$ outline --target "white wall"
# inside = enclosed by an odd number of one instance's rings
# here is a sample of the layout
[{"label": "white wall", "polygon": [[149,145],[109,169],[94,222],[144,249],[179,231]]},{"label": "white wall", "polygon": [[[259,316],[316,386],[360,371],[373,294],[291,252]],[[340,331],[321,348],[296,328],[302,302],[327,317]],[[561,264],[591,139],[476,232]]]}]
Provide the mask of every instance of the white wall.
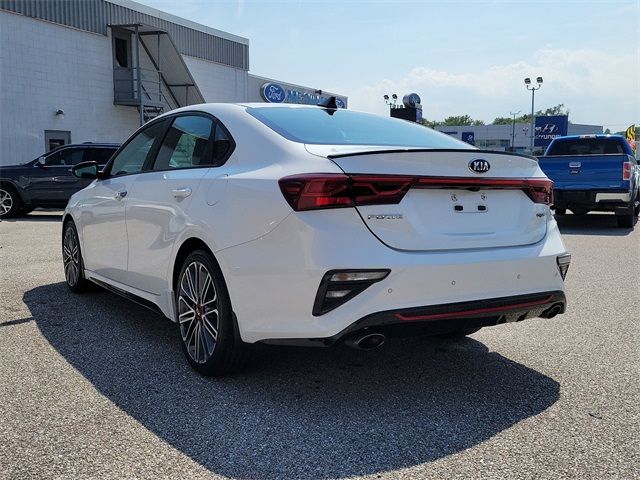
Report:
[{"label": "white wall", "polygon": [[[0,165],[23,162],[33,159],[45,151],[44,130],[71,130],[71,142],[78,143],[88,141],[122,142],[139,126],[139,115],[134,107],[113,106],[113,71],[111,38],[81,31],[3,11],[0,14]],[[55,111],[61,108],[65,114],[64,119],[56,118]]]},{"label": "white wall", "polygon": [[183,55],[186,64],[207,103],[218,102],[243,102],[247,101],[248,72],[201,59]]}]

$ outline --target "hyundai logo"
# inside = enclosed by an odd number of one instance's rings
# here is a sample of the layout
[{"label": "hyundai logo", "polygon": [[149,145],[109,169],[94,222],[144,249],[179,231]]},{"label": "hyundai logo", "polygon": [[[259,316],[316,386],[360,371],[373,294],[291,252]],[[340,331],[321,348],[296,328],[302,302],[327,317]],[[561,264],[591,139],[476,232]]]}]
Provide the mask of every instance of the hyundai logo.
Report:
[{"label": "hyundai logo", "polygon": [[485,173],[489,171],[490,169],[490,164],[487,160],[481,159],[475,159],[470,161],[468,165],[470,170],[476,173]]}]

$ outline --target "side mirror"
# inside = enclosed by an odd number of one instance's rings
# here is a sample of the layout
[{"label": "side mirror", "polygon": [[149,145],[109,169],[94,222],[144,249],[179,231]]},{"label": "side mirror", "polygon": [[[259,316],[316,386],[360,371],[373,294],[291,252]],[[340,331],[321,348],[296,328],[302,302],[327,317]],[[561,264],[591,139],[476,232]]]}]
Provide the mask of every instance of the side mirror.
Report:
[{"label": "side mirror", "polygon": [[72,167],[71,171],[74,176],[81,179],[93,179],[98,178],[99,174],[98,166],[97,162],[93,161],[85,161],[87,162],[82,162]]},{"label": "side mirror", "polygon": [[42,156],[38,158],[37,163],[38,166],[44,166],[46,161],[46,157],[44,156]]}]

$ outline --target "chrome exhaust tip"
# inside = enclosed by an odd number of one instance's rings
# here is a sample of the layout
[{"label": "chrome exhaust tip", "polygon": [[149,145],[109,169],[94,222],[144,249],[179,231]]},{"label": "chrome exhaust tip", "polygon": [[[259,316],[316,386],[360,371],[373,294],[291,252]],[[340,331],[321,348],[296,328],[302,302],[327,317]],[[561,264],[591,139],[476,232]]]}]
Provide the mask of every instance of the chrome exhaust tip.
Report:
[{"label": "chrome exhaust tip", "polygon": [[356,335],[346,340],[345,339],[345,344],[350,347],[355,349],[362,350],[371,350],[377,348],[381,346],[385,343],[386,338],[383,334],[376,332],[366,333]]},{"label": "chrome exhaust tip", "polygon": [[562,312],[563,308],[561,304],[555,304],[541,314],[541,318],[549,319],[553,318]]}]

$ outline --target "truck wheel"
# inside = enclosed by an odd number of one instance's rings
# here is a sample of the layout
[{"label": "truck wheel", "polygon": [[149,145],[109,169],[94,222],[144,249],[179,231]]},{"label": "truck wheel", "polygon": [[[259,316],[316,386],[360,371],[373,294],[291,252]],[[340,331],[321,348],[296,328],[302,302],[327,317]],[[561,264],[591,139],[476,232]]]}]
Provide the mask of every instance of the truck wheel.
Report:
[{"label": "truck wheel", "polygon": [[2,184],[4,185],[0,185],[0,218],[10,218],[18,215],[22,207],[22,201],[14,187],[10,185]]},{"label": "truck wheel", "polygon": [[629,213],[621,215],[616,215],[617,225],[621,228],[633,228],[634,224],[635,215],[634,214],[634,210],[630,209]]},{"label": "truck wheel", "polygon": [[566,213],[566,209],[564,208],[556,208],[555,211],[555,215],[565,215]]}]

